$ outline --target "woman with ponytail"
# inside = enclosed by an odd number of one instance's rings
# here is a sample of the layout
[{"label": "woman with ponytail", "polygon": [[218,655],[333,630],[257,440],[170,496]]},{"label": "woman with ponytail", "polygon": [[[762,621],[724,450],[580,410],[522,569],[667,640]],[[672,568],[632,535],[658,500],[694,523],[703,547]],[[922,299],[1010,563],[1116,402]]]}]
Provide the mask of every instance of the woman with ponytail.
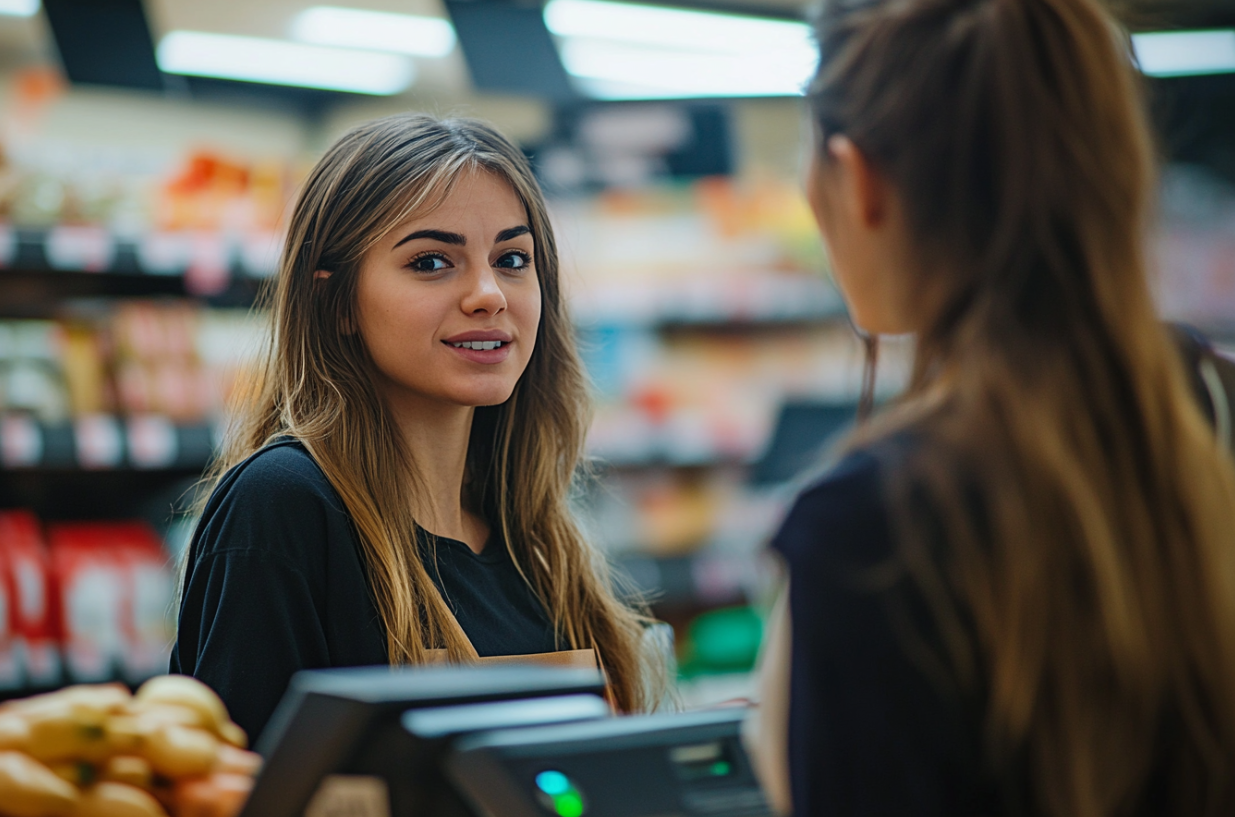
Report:
[{"label": "woman with ponytail", "polygon": [[490,126],[476,121],[400,115],[361,125],[331,147],[310,174],[295,204],[271,304],[272,332],[256,395],[242,404],[210,481],[212,487],[187,556],[172,671],[195,675],[218,690],[236,721],[255,736],[264,726],[294,672],[306,668],[476,660],[484,657],[582,651],[605,671],[614,703],[626,712],[649,707],[656,695],[641,647],[645,618],[616,599],[602,559],[584,542],[567,503],[589,420],[586,387],[561,286],[556,249],[542,194],[521,151]]},{"label": "woman with ponytail", "polygon": [[773,800],[799,817],[822,815],[1042,815],[1046,817],[1218,816],[1235,814],[1235,470],[1190,393],[1177,350],[1154,312],[1146,251],[1155,188],[1154,155],[1128,39],[1093,0],[828,0],[816,26],[822,60],[807,99],[816,134],[807,192],[854,321],[868,335],[914,333],[918,355],[907,392],[856,430],[836,468],[802,494],[772,544],[789,568],[788,603],[769,640],[759,757]]}]

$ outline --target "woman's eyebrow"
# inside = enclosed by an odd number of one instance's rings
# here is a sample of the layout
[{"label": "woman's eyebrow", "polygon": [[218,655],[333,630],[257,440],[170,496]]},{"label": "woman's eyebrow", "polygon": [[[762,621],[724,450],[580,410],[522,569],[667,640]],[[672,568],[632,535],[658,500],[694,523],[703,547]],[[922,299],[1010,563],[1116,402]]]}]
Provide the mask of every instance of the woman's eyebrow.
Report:
[{"label": "woman's eyebrow", "polygon": [[506,229],[498,233],[494,243],[499,243],[510,240],[519,236],[530,233],[529,227],[525,225],[518,226]]},{"label": "woman's eyebrow", "polygon": [[392,249],[396,249],[403,244],[413,240],[425,238],[432,239],[443,243],[460,246],[466,245],[466,238],[462,234],[434,229],[425,229],[412,232],[396,243]]}]

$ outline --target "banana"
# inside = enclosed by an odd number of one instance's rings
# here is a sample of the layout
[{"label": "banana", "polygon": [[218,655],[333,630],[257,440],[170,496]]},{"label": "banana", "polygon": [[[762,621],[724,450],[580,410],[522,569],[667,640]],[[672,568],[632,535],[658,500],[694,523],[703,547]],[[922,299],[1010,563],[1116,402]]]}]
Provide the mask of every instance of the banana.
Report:
[{"label": "banana", "polygon": [[147,735],[142,747],[142,755],[149,761],[155,772],[165,777],[176,779],[207,774],[215,764],[218,754],[219,742],[211,733],[201,730],[175,724],[164,724]]},{"label": "banana", "polygon": [[102,781],[123,783],[146,790],[152,789],[154,784],[154,774],[150,763],[145,758],[134,756],[117,756],[111,758],[98,772],[98,779]]},{"label": "banana", "polygon": [[50,770],[62,779],[80,788],[93,783],[96,777],[96,770],[91,764],[80,761],[64,761],[58,763],[54,763],[49,766]]},{"label": "banana", "polygon": [[0,810],[8,817],[65,817],[71,813],[80,798],[78,790],[42,764],[25,754],[13,751],[0,752]]},{"label": "banana", "polygon": [[136,700],[143,703],[160,703],[186,707],[200,713],[205,724],[209,724],[213,727],[230,721],[225,706],[216,693],[206,685],[191,677],[182,675],[166,675],[153,678],[144,683],[136,694]]},{"label": "banana", "polygon": [[173,799],[175,817],[236,817],[243,808],[253,786],[253,779],[247,775],[216,773],[209,777],[185,780],[176,784]]},{"label": "banana", "polygon": [[215,766],[212,771],[216,773],[243,774],[252,777],[257,775],[262,765],[262,758],[259,754],[224,744],[220,746]]},{"label": "banana", "polygon": [[71,813],[71,817],[167,817],[162,807],[150,794],[136,787],[122,783],[110,782],[101,782],[90,787],[84,791],[76,807]]},{"label": "banana", "polygon": [[206,685],[192,677],[180,675],[165,675],[150,679],[138,690],[135,700],[142,705],[158,704],[184,707],[197,712],[201,719],[199,725],[212,731],[220,738],[241,748],[247,748],[247,737],[240,728],[231,722],[224,704],[217,694]]},{"label": "banana", "polygon": [[9,750],[13,749],[22,750],[26,748],[30,738],[30,729],[28,723],[18,714],[14,711],[0,711],[0,750]]},{"label": "banana", "polygon": [[83,759],[97,763],[114,752],[107,739],[107,723],[112,716],[123,713],[131,698],[126,688],[116,683],[96,686],[77,686],[15,702],[10,706],[9,713],[21,718],[28,728],[29,734],[24,748],[32,757],[45,762]]}]

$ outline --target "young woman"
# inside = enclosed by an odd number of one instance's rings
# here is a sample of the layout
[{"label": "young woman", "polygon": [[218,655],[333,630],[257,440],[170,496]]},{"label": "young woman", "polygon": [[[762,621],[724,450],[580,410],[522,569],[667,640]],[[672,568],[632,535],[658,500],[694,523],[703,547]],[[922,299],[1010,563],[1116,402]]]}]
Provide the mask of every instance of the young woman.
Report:
[{"label": "young woman", "polygon": [[798,815],[1045,815],[1075,817],[1235,815],[1235,469],[1189,393],[1178,354],[1156,316],[1147,281],[1146,241],[1155,186],[1152,149],[1127,38],[1093,0],[829,0],[816,27],[822,60],[808,100],[817,135],[807,192],[854,321],[868,333],[916,333],[917,361],[907,395],[856,433],[839,465],[801,495],[772,544],[789,566],[788,614],[772,637],[761,757],[775,800]]},{"label": "young woman", "polygon": [[585,385],[560,284],[557,255],[543,197],[520,150],[481,122],[404,115],[359,126],[331,148],[310,175],[294,209],[272,304],[273,332],[258,395],[241,407],[189,550],[171,671],[195,675],[219,691],[236,722],[256,737],[297,669],[425,662],[440,650],[451,660],[593,648],[620,709],[636,711],[649,703],[640,648],[643,618],[616,600],[602,563],[584,542],[567,506],[567,493],[581,453],[587,422]]}]

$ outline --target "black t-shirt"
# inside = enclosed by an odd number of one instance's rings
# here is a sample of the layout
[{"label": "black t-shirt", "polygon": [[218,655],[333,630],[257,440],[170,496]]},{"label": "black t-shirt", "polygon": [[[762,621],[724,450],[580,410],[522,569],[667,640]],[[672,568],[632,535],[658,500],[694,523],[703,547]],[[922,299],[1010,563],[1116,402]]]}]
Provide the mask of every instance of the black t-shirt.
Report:
[{"label": "black t-shirt", "polygon": [[[198,525],[190,547],[170,672],[193,675],[217,690],[234,720],[256,740],[295,672],[304,669],[388,664],[386,634],[374,601],[350,517],[323,472],[302,445],[290,439],[265,448],[229,472],[214,490]],[[503,541],[493,536],[479,555],[464,543],[439,537],[427,537],[418,544],[429,573],[480,656],[541,653],[558,649],[551,621],[534,593],[518,572]]]},{"label": "black t-shirt", "polygon": [[881,458],[867,450],[852,453],[800,496],[771,544],[787,561],[790,579],[791,648],[789,758],[795,817],[907,815],[918,817],[969,817],[1003,814],[1001,788],[983,762],[981,716],[983,705],[976,695],[933,681],[911,654],[912,638],[930,648],[938,630],[910,579],[902,578],[890,586],[873,580],[872,568],[887,566],[894,555],[893,536],[880,476]]}]

